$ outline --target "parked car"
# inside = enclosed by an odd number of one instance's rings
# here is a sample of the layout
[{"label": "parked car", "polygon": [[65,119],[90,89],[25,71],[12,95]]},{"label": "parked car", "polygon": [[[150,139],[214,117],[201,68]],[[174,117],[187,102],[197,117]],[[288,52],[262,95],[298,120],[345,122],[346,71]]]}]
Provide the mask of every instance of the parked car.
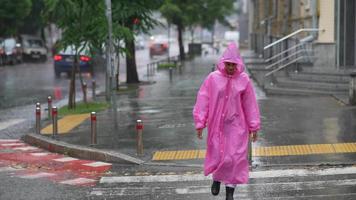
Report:
[{"label": "parked car", "polygon": [[22,54],[23,52],[20,42],[15,38],[14,38],[10,37],[12,38],[7,38],[3,41],[6,58],[5,61],[6,64],[12,64],[21,63],[23,60]]},{"label": "parked car", "polygon": [[[61,50],[56,54],[54,56],[54,69],[55,75],[58,79],[59,78],[62,72],[68,73],[67,74],[69,78],[72,72],[72,67],[74,62],[75,54],[75,50],[73,46],[69,46],[63,50]],[[78,63],[79,61],[80,72],[83,73],[89,73],[94,76],[93,64],[92,63],[92,59],[87,48],[84,48],[79,54]],[[76,73],[78,72],[77,70]]]},{"label": "parked car", "polygon": [[38,37],[26,35],[21,35],[20,38],[22,46],[23,52],[23,58],[26,60],[35,60],[46,61],[47,59],[47,48],[46,48],[42,39]]},{"label": "parked car", "polygon": [[163,55],[168,53],[168,39],[166,36],[162,35],[157,35],[155,36],[151,36],[151,38],[149,48],[149,53],[150,57],[152,57],[156,55]]},{"label": "parked car", "polygon": [[4,39],[0,38],[0,66],[5,64],[5,60],[6,58],[4,46],[3,40]]}]

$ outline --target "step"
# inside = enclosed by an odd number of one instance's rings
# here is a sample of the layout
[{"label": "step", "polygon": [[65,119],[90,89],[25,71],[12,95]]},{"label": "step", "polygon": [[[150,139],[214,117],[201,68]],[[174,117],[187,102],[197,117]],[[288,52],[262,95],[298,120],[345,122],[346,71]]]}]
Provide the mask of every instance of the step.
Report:
[{"label": "step", "polygon": [[270,71],[271,70],[265,69],[265,66],[267,65],[253,64],[246,64],[247,69],[250,70],[261,71],[265,71],[266,73]]},{"label": "step", "polygon": [[335,73],[326,73],[308,72],[300,72],[298,73],[289,73],[291,79],[296,80],[315,81],[321,82],[340,83],[349,83],[350,79],[350,77],[349,76],[345,74]]},{"label": "step", "polygon": [[305,89],[287,88],[283,88],[276,86],[267,86],[269,87],[265,87],[265,91],[267,94],[268,95],[282,95],[301,96],[307,96],[324,95],[343,94],[347,92],[342,92],[338,91],[338,92],[329,91],[325,91],[309,89]]},{"label": "step", "polygon": [[315,90],[319,90],[337,92],[339,91],[346,92],[349,90],[349,84],[347,83],[338,83],[320,82],[316,81],[292,80],[288,78],[284,78],[281,77],[277,78],[277,83],[278,87],[285,88],[308,89]]},{"label": "step", "polygon": [[266,63],[264,59],[262,58],[244,58],[243,61],[245,64],[246,65],[251,64],[266,65]]}]

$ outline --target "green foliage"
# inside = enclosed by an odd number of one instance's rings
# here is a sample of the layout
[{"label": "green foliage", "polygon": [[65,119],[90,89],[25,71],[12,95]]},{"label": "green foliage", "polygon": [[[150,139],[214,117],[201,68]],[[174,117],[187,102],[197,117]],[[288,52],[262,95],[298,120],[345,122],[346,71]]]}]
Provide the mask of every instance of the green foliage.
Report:
[{"label": "green foliage", "polygon": [[[66,47],[72,45],[76,47],[84,46],[88,45],[90,47],[97,47],[104,43],[106,36],[104,31],[107,30],[105,14],[105,6],[103,1],[89,0],[46,0],[45,3],[45,11],[44,15],[47,21],[55,23],[62,31],[62,35],[61,46]],[[104,30],[98,30],[97,26],[98,27]]]},{"label": "green foliage", "polygon": [[95,112],[103,111],[109,107],[109,104],[105,102],[93,102],[87,103],[81,102],[76,105],[76,109],[75,110],[71,109],[68,109],[68,106],[61,107],[58,112],[60,116],[70,115],[75,114],[81,114]]},{"label": "green foliage", "polygon": [[212,29],[211,28],[217,20],[218,21],[224,24],[227,24],[225,17],[231,14],[234,10],[233,3],[234,5],[235,0],[223,0],[225,1],[217,0],[197,0],[193,1],[183,0],[165,0],[163,5],[160,7],[160,11],[167,21],[176,25],[181,24],[185,27],[197,25],[200,25],[206,28]]},{"label": "green foliage", "polygon": [[19,27],[23,24],[23,19],[30,13],[32,4],[30,0],[1,0],[0,11],[0,35],[3,36],[9,35],[13,35],[17,34],[17,31]]},{"label": "green foliage", "polygon": [[175,63],[161,63],[159,64],[158,64],[157,68],[160,69],[166,69],[173,68],[177,67],[177,64]]},{"label": "green foliage", "polygon": [[223,24],[229,26],[231,25],[228,22],[225,17],[231,14],[234,10],[234,4],[235,0],[226,0],[222,1],[218,0],[203,0],[202,8],[202,12],[200,12],[200,20],[201,20],[200,24],[205,28],[206,28],[210,30],[212,29],[216,21],[218,21]]}]

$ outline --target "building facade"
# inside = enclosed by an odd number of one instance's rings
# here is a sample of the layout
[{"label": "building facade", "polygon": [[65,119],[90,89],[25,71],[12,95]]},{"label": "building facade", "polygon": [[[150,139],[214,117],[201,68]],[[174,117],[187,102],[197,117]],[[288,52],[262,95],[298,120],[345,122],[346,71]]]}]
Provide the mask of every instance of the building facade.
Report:
[{"label": "building facade", "polygon": [[[312,35],[314,37],[313,46],[315,58],[314,67],[318,68],[339,69],[349,69],[356,68],[356,50],[355,33],[356,19],[355,15],[356,5],[356,1],[352,0],[252,0],[249,7],[250,15],[249,14],[250,48],[254,49],[258,54],[263,54],[263,47],[276,40],[272,38],[280,38],[301,29],[318,29],[318,31],[302,31],[293,38],[300,40]],[[261,40],[255,35],[264,36]],[[269,39],[265,40],[267,35]]]}]

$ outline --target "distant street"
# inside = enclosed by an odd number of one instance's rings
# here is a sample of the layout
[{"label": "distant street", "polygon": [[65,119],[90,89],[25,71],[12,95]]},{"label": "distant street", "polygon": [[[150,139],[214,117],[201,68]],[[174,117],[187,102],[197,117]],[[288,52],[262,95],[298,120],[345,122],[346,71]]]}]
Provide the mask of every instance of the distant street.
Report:
[{"label": "distant street", "polygon": [[[0,66],[0,107],[1,111],[0,120],[0,132],[5,134],[6,138],[17,139],[24,134],[28,129],[33,128],[34,122],[34,105],[38,102],[42,103],[43,112],[47,105],[47,98],[50,94],[54,100],[54,105],[58,106],[62,106],[67,104],[69,84],[70,80],[64,72],[59,79],[55,79],[53,60],[50,56],[46,63],[34,62],[28,62],[16,65],[12,65]],[[160,56],[156,56],[151,59],[149,56],[149,52],[147,45],[144,49],[136,51],[138,73],[141,80],[146,80],[147,65],[150,61],[160,59],[166,58],[166,55]],[[91,96],[91,83],[94,78],[97,84],[97,92],[105,92],[105,72],[102,68],[106,69],[106,66],[96,66],[96,70],[95,77],[92,77],[88,74],[83,74],[84,81],[88,84],[88,95]],[[124,57],[120,57],[120,82],[126,81],[126,62]],[[178,55],[178,47],[176,42],[171,43],[170,56]],[[77,99],[80,100],[82,95],[79,78],[77,76]]]}]

